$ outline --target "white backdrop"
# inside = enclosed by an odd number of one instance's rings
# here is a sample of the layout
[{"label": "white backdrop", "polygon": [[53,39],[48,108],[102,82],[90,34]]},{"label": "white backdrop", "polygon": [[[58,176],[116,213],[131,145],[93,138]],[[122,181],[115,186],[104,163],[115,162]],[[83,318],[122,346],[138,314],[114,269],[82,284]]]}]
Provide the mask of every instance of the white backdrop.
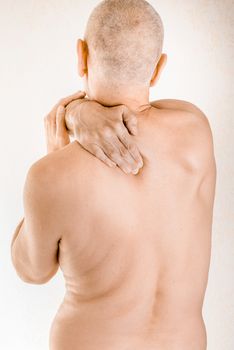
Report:
[{"label": "white backdrop", "polygon": [[[43,130],[43,117],[60,98],[76,91],[83,87],[77,76],[76,63],[76,38],[82,37],[85,24],[91,9],[99,2],[94,0],[85,1],[71,0],[34,0],[8,1],[0,0],[0,97],[1,101],[0,156],[1,167],[0,178],[0,348],[4,350],[48,350],[48,337],[50,325],[64,294],[63,278],[60,272],[46,285],[34,285],[26,284],[18,278],[11,264],[10,255],[10,244],[14,229],[23,215],[22,192],[26,174],[30,165],[45,154],[45,148]],[[161,15],[165,26],[165,41],[164,50],[168,55],[168,64],[159,84],[151,91],[151,99],[170,98],[185,99],[198,105],[208,116],[213,131],[218,172],[213,231],[213,247],[210,274],[204,309],[208,335],[208,350],[234,350],[234,248],[233,211],[234,175],[233,152],[234,148],[233,117],[233,63],[234,59],[233,38],[234,4],[232,0],[160,0],[151,2]]]}]

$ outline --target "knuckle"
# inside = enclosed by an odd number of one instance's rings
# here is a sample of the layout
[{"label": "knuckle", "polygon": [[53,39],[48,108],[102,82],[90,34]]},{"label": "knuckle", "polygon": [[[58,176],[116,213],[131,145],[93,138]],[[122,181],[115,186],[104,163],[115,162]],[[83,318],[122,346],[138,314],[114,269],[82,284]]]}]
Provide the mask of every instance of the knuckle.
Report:
[{"label": "knuckle", "polygon": [[56,112],[59,113],[63,112],[64,108],[64,105],[63,104],[59,104],[57,107]]},{"label": "knuckle", "polygon": [[103,136],[107,138],[111,136],[112,132],[111,133],[111,128],[107,126],[103,128]]},{"label": "knuckle", "polygon": [[125,157],[129,155],[129,154],[128,150],[124,147],[120,147],[120,151],[121,155]]},{"label": "knuckle", "polygon": [[130,135],[127,133],[125,132],[120,134],[120,139],[121,137],[122,142],[124,142],[124,145],[128,147],[131,141],[130,140]]},{"label": "knuckle", "polygon": [[137,123],[137,117],[135,115],[131,115],[130,119],[131,119],[132,122]]},{"label": "knuckle", "polygon": [[136,145],[131,143],[130,145],[129,143],[129,151],[134,152],[134,153],[137,152],[137,146]]},{"label": "knuckle", "polygon": [[135,119],[131,118],[128,123],[130,124],[128,125],[131,125],[133,127],[137,127],[137,119],[133,118]]},{"label": "knuckle", "polygon": [[108,153],[108,154],[111,158],[116,159],[118,156],[117,152],[114,150],[110,150]]},{"label": "knuckle", "polygon": [[123,123],[119,121],[116,121],[115,124],[114,129],[115,127],[116,132],[120,133],[121,132],[122,132],[123,127]]}]

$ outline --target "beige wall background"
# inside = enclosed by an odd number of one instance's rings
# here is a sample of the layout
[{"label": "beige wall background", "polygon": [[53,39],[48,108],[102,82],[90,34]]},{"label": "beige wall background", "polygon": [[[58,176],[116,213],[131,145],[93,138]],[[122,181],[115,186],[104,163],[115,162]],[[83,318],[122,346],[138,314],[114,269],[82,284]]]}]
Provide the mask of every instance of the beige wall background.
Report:
[{"label": "beige wall background", "polygon": [[[0,0],[0,96],[1,100],[0,155],[0,225],[0,348],[6,350],[44,350],[48,348],[48,337],[50,325],[64,294],[63,278],[60,272],[48,284],[39,286],[26,284],[18,278],[11,264],[10,255],[10,244],[15,227],[23,215],[22,194],[26,173],[30,165],[45,154],[45,148],[43,130],[43,117],[60,98],[74,92],[82,87],[82,82],[77,78],[75,49],[77,38],[83,35],[83,30],[90,11],[99,2],[94,0],[85,1],[69,0],[34,0],[8,1]],[[187,100],[199,106],[208,116],[213,132],[218,173],[213,230],[213,247],[209,281],[204,308],[204,315],[207,327],[208,339],[208,350],[234,350],[234,344],[234,216],[234,170],[233,79],[234,44],[233,40],[234,4],[233,0],[159,0],[150,1],[161,14],[165,27],[165,41],[164,50],[168,55],[168,63],[161,80],[151,93],[151,99],[174,98]]]}]

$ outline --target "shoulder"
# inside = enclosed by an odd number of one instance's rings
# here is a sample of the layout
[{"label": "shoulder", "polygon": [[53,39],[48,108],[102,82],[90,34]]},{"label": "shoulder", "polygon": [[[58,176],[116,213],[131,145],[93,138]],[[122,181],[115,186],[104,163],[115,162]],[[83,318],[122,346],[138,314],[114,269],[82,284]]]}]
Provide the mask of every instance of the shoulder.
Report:
[{"label": "shoulder", "polygon": [[65,198],[69,199],[74,193],[74,191],[79,189],[85,183],[87,176],[87,170],[84,165],[87,158],[86,152],[91,159],[91,155],[80,146],[78,142],[74,141],[60,150],[51,153],[39,159],[30,166],[27,174],[25,187],[27,188],[34,189],[41,197],[43,195],[53,202],[56,200],[64,200]]},{"label": "shoulder", "polygon": [[163,99],[165,100],[160,100],[152,102],[151,105],[157,109],[164,111],[167,116],[168,116],[168,120],[172,126],[180,125],[183,129],[183,125],[186,128],[192,127],[196,130],[201,132],[212,138],[211,128],[207,117],[203,111],[195,105],[189,102],[181,100],[169,99]]},{"label": "shoulder", "polygon": [[203,172],[215,172],[215,166],[214,149],[212,132],[208,118],[202,110],[195,105],[189,102],[181,100],[166,99],[152,102],[151,105],[162,112],[162,122],[168,131],[171,139],[171,145],[180,153],[184,154],[193,168]]},{"label": "shoulder", "polygon": [[162,100],[158,100],[151,102],[151,105],[157,108],[162,109],[167,109],[176,110],[187,111],[197,113],[199,110],[201,113],[201,110],[195,105],[188,101],[183,100],[171,99],[160,99]]},{"label": "shoulder", "polygon": [[34,190],[34,194],[38,194],[42,198],[43,195],[51,199],[52,200],[57,199],[59,194],[63,189],[66,190],[67,188],[66,184],[67,184],[69,177],[69,171],[71,171],[70,158],[69,159],[70,148],[70,144],[62,149],[51,153],[39,159],[31,165],[27,173],[25,186],[30,190]]}]

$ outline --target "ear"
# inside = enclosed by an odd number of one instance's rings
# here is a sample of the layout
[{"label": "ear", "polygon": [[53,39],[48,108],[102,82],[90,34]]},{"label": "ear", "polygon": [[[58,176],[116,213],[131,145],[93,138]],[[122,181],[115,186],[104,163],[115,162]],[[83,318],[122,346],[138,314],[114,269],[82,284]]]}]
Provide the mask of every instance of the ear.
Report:
[{"label": "ear", "polygon": [[88,69],[87,62],[88,52],[88,48],[86,42],[80,39],[78,39],[77,43],[77,47],[78,65],[78,72],[80,76],[81,77],[83,77],[86,73],[87,75]]},{"label": "ear", "polygon": [[165,66],[167,61],[167,55],[163,53],[160,58],[155,69],[152,77],[150,83],[150,87],[153,87],[159,79],[163,69],[164,69]]}]

